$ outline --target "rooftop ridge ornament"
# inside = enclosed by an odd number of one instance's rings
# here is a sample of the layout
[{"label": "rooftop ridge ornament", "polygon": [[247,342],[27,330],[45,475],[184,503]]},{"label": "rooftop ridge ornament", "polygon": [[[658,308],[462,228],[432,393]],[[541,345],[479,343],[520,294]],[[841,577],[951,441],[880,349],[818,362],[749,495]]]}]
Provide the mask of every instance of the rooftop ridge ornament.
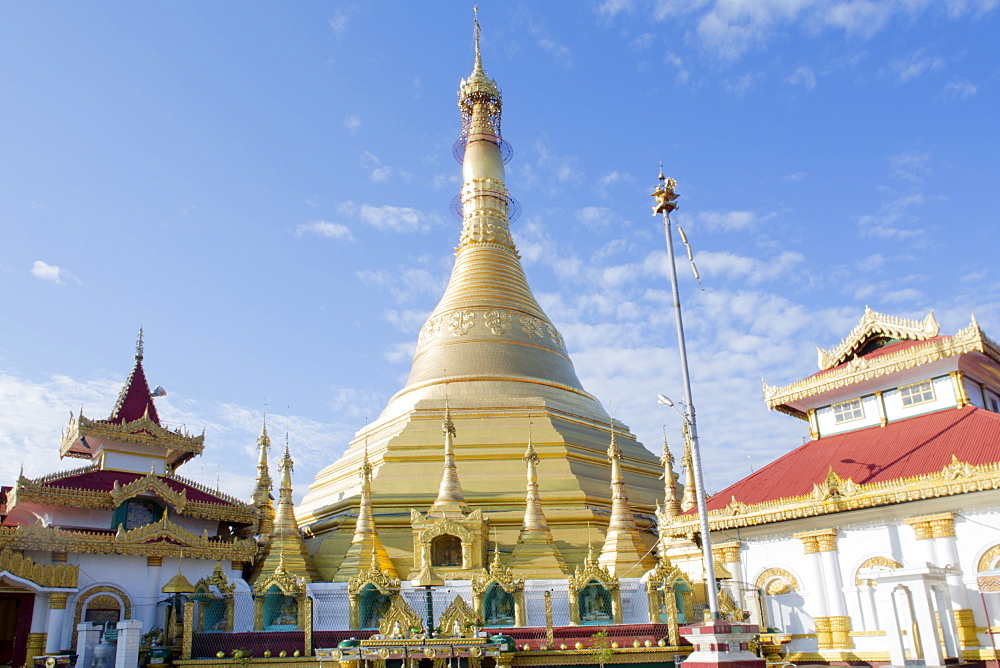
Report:
[{"label": "rooftop ridge ornament", "polygon": [[136,345],[135,358],[136,362],[141,362],[143,359],[143,330],[141,326],[140,327],[138,333]]},{"label": "rooftop ridge ornament", "polygon": [[826,370],[842,363],[859,351],[864,344],[874,336],[881,335],[902,340],[925,340],[937,336],[940,330],[932,309],[922,320],[902,318],[874,311],[867,305],[863,316],[849,335],[836,346],[828,350],[817,348],[819,370]]}]

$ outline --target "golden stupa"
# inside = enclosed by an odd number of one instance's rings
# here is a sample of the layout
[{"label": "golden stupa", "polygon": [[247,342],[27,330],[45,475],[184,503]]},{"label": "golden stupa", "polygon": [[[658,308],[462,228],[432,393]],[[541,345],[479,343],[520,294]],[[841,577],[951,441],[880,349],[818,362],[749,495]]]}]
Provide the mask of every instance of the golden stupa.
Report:
[{"label": "golden stupa", "polygon": [[[500,88],[483,70],[476,24],[476,61],[470,78],[462,81],[458,95],[462,121],[463,223],[453,271],[443,297],[420,331],[407,385],[393,396],[377,419],[360,430],[341,458],[320,471],[295,515],[305,532],[313,559],[324,580],[344,580],[371,564],[371,551],[382,546],[402,579],[419,577],[421,547],[417,538],[442,504],[439,487],[459,483],[463,503],[450,503],[464,515],[471,512],[477,517],[475,555],[448,577],[467,578],[489,562],[485,550],[491,540],[510,553],[525,535],[535,542],[519,551],[539,563],[538,577],[552,577],[562,564],[570,571],[584,562],[590,540],[600,543],[612,511],[611,468],[607,452],[614,437],[622,483],[617,496],[625,495],[647,548],[656,538],[648,530],[656,499],[662,492],[660,463],[620,422],[613,422],[598,400],[581,386],[561,335],[538,304],[529,287],[509,227],[512,199],[505,185]],[[528,516],[529,531],[525,534],[525,454],[531,430],[530,478],[537,480],[530,506],[540,502],[548,532],[540,532],[534,509]],[[442,480],[446,439],[453,450],[454,471]],[[354,534],[360,511],[363,536]],[[378,540],[371,539],[370,511]]]}]

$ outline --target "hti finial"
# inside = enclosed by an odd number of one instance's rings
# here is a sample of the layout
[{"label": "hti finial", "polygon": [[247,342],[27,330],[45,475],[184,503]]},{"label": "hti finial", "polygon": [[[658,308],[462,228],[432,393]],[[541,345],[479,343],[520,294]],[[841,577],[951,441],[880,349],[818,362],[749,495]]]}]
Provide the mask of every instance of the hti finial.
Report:
[{"label": "hti finial", "polygon": [[481,29],[480,25],[478,21],[478,6],[474,6],[474,30],[475,50],[477,61],[480,56],[480,35]]},{"label": "hti finial", "polygon": [[672,178],[666,178],[663,172],[662,163],[661,161],[658,179],[659,183],[651,196],[655,198],[657,204],[653,207],[653,216],[664,214],[668,216],[672,212],[679,207],[674,201],[680,196],[675,191],[677,184],[676,180]]},{"label": "hti finial", "polygon": [[143,330],[141,326],[138,333],[136,345],[135,360],[140,363],[143,359]]}]

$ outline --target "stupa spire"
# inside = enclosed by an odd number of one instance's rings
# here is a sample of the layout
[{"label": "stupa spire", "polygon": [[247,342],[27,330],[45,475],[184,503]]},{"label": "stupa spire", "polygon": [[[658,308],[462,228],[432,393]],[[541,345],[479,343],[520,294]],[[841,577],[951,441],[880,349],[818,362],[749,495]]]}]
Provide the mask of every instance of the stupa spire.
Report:
[{"label": "stupa spire", "polygon": [[603,566],[613,575],[622,576],[629,573],[636,577],[641,576],[644,571],[655,566],[655,560],[641,539],[627,498],[621,464],[621,450],[617,443],[615,426],[612,421],[611,438],[607,453],[611,466],[611,480],[612,504],[607,533],[598,561]]},{"label": "stupa spire", "polygon": [[692,460],[691,443],[690,433],[686,421],[682,425],[682,432],[685,444],[684,453],[682,457],[682,467],[685,473],[685,481],[682,498],[680,502],[680,507],[683,512],[687,512],[696,506],[695,493],[695,477]]},{"label": "stupa spire", "polygon": [[446,517],[463,517],[471,511],[465,500],[459,479],[455,460],[453,440],[457,433],[450,413],[450,409],[446,404],[445,413],[445,418],[442,424],[442,429],[444,436],[444,461],[442,477],[437,498],[429,511],[429,516]]},{"label": "stupa spire", "polygon": [[367,565],[372,569],[377,568],[390,577],[398,579],[398,575],[377,533],[371,502],[371,483],[373,467],[368,460],[367,444],[358,474],[361,480],[361,489],[357,520],[352,541],[334,580],[342,582],[351,580],[362,572]]},{"label": "stupa spire", "polygon": [[524,518],[517,543],[512,554],[509,567],[531,572],[538,577],[562,577],[567,573],[564,561],[555,543],[544,514],[539,494],[537,467],[540,460],[533,446],[531,434],[531,424],[529,420],[528,443],[523,460],[526,464],[527,472],[527,486]]},{"label": "stupa spire", "polygon": [[286,443],[280,466],[280,484],[278,502],[270,537],[254,570],[254,581],[263,574],[276,572],[281,565],[287,573],[303,578],[308,582],[319,580],[319,575],[309,557],[295,518],[291,475],[294,469],[294,463],[290,454],[287,434]]},{"label": "stupa spire", "polygon": [[677,495],[676,478],[674,471],[674,466],[675,460],[669,448],[666,436],[664,432],[663,443],[663,448],[660,460],[663,465],[664,471],[664,497],[663,516],[668,518],[677,516],[681,512],[679,499]]},{"label": "stupa spire", "polygon": [[258,533],[265,541],[270,535],[274,526],[275,512],[272,493],[272,481],[269,473],[268,450],[271,444],[267,429],[265,416],[257,443],[259,453],[255,488],[253,494],[253,501],[257,509],[258,517]]}]

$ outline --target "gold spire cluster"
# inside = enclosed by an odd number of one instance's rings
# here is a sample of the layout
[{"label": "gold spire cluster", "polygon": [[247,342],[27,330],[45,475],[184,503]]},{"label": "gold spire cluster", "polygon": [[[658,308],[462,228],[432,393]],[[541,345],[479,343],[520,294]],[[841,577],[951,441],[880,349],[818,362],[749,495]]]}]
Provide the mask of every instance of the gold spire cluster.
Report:
[{"label": "gold spire cluster", "polygon": [[537,467],[540,461],[532,443],[530,427],[529,423],[528,445],[523,460],[526,464],[527,472],[527,484],[524,519],[510,562],[510,567],[521,569],[531,572],[537,577],[546,577],[553,578],[566,576],[567,571],[563,558],[556,546],[544,514],[539,494]]}]

